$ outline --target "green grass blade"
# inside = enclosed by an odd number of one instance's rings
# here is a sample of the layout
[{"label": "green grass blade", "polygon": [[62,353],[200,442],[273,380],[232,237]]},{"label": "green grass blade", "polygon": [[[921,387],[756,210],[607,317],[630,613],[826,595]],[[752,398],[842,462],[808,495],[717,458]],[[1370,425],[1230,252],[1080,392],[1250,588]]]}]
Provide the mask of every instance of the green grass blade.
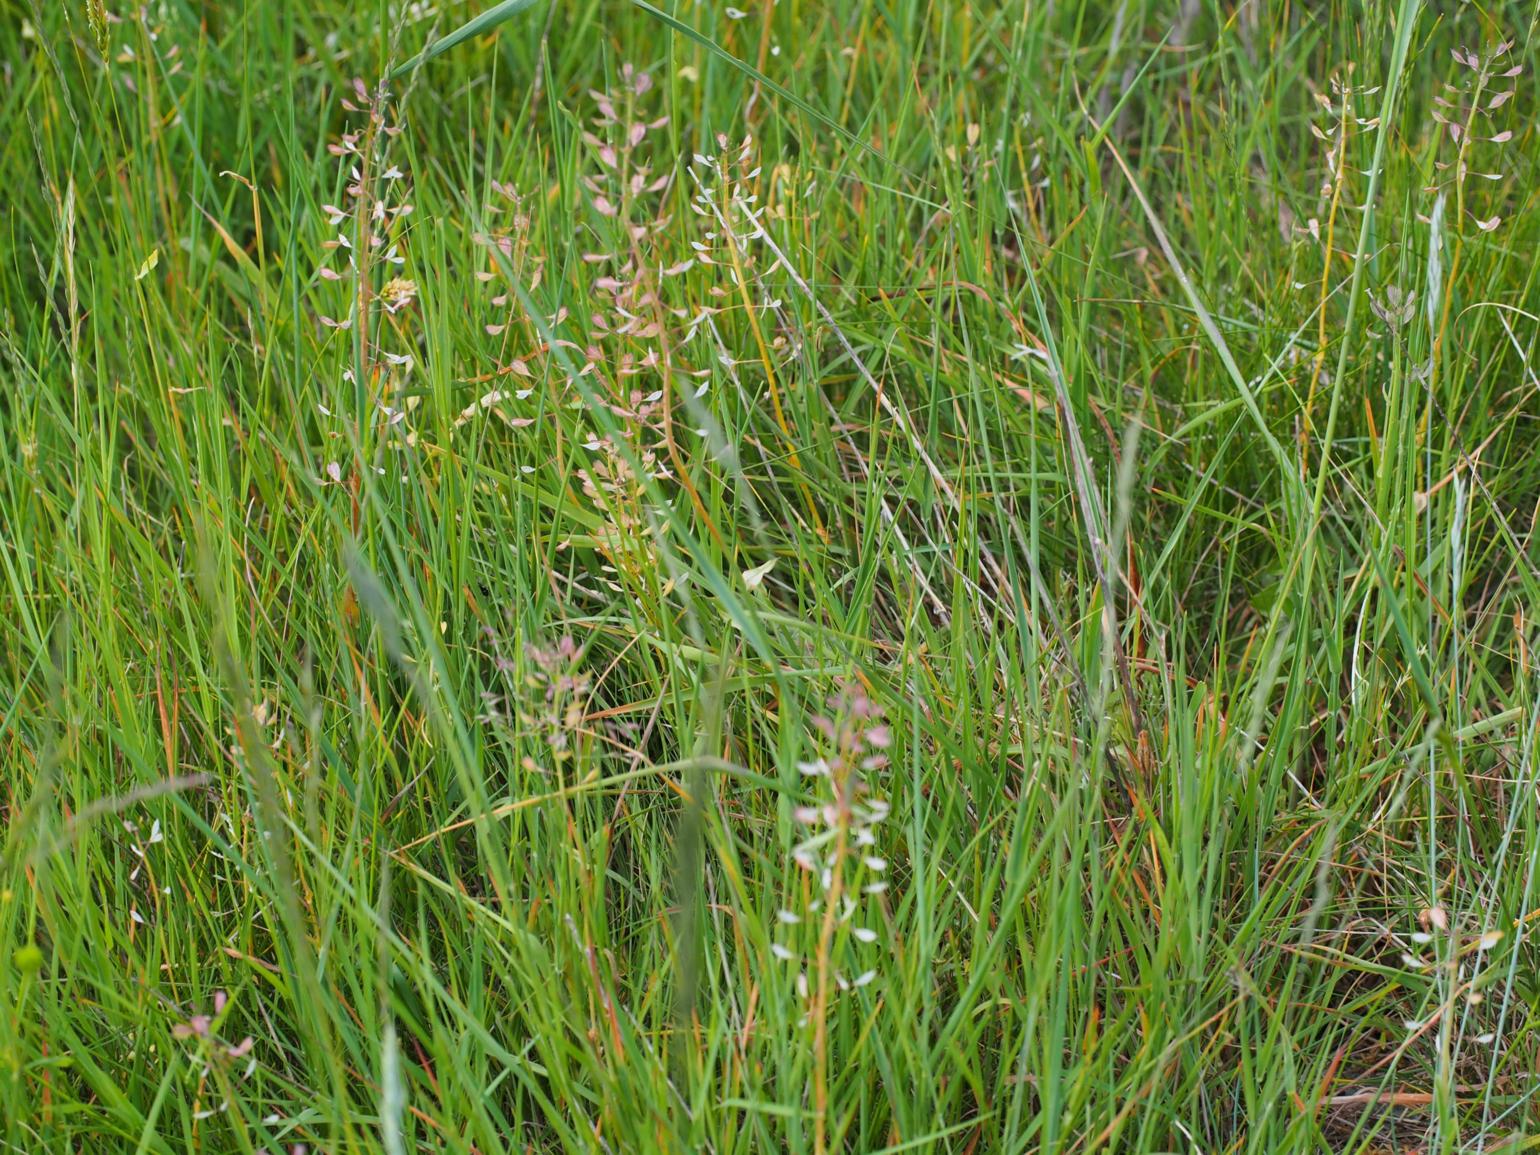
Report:
[{"label": "green grass blade", "polygon": [[806,100],[770,78],[757,68],[735,56],[689,25],[645,0],[629,0],[633,5],[656,18],[673,31],[688,38],[803,112],[856,148],[882,160],[889,164],[895,164],[878,150],[833,120]]},{"label": "green grass blade", "polygon": [[[689,39],[792,105],[856,148],[891,163],[881,152],[819,110],[808,101],[770,78],[757,68],[735,56],[691,26],[645,0],[631,0],[632,4],[657,19],[674,32]],[[411,59],[391,70],[388,77],[393,80],[432,60],[471,38],[491,30],[533,5],[536,0],[503,0],[446,35],[434,41]]]},{"label": "green grass blade", "polygon": [[395,79],[430,61],[469,39],[491,30],[534,4],[536,0],[502,0],[448,34],[434,41],[411,59],[391,70],[387,78]]}]

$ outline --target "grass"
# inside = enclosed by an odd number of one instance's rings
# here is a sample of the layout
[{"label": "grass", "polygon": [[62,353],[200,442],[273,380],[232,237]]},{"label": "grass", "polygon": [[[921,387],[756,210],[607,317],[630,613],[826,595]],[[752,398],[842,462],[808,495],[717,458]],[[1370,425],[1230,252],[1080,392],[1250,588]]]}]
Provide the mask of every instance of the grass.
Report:
[{"label": "grass", "polygon": [[1534,658],[1540,487],[1534,8],[1519,4],[875,3],[531,4],[402,74],[383,99],[375,81],[478,14],[466,3],[118,4],[0,0],[0,530],[0,1132],[11,1151],[384,1151],[1470,1152],[1534,1148],[1540,987],[1525,930],[1540,907]]}]

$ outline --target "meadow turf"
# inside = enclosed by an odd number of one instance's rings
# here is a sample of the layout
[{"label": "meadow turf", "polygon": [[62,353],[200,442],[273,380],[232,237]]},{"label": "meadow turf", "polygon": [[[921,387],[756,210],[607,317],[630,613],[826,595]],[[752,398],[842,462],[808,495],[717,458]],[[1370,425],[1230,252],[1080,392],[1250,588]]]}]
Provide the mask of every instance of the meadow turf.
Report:
[{"label": "meadow turf", "polygon": [[0,0],[0,1150],[19,1152],[1056,1152],[1515,1152],[1540,1146],[1536,752],[1540,357],[1534,4],[1125,0],[782,0],[529,3],[384,83],[381,79],[490,4]]}]

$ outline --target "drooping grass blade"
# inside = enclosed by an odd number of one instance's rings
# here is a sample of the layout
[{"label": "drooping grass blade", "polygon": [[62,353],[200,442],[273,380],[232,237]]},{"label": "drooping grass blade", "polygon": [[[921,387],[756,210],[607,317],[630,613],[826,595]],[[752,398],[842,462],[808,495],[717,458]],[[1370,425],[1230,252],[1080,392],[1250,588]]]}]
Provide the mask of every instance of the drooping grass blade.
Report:
[{"label": "drooping grass blade", "polygon": [[[809,102],[770,78],[757,68],[737,57],[694,28],[646,0],[629,0],[631,4],[657,19],[674,32],[691,40],[812,118],[856,148],[890,163],[878,150],[816,108]],[[394,79],[439,56],[470,38],[492,29],[533,5],[536,0],[502,0],[445,36],[434,41],[409,60],[390,71],[389,78]]]},{"label": "drooping grass blade", "polygon": [[502,0],[448,34],[432,42],[419,53],[390,72],[389,78],[394,79],[437,57],[470,38],[491,30],[520,12],[532,6],[536,0]]}]

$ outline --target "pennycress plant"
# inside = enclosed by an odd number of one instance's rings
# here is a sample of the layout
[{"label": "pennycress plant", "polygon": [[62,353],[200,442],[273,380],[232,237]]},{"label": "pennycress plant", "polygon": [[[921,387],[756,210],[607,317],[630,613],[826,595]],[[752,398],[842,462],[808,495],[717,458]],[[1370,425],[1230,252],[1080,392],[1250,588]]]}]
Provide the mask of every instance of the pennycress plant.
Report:
[{"label": "pennycress plant", "polygon": [[1337,231],[1346,226],[1340,218],[1349,210],[1357,210],[1352,178],[1357,172],[1352,160],[1355,138],[1361,133],[1372,133],[1378,126],[1379,118],[1360,113],[1360,102],[1366,104],[1381,91],[1379,86],[1365,87],[1351,84],[1352,64],[1330,78],[1329,91],[1313,93],[1321,115],[1309,125],[1312,134],[1323,144],[1326,173],[1319,192],[1324,225],[1318,216],[1309,217],[1304,231],[1321,247],[1321,270],[1318,286],[1316,348],[1311,361],[1311,373],[1299,436],[1302,471],[1307,469],[1315,399],[1321,389],[1331,384],[1325,365],[1329,344],[1329,302],[1334,292],[1331,275],[1334,257],[1338,249]]},{"label": "pennycress plant", "polygon": [[[347,337],[350,343],[350,367],[341,374],[351,391],[351,420],[359,448],[374,445],[373,468],[380,473],[384,448],[416,444],[416,435],[407,423],[407,414],[417,399],[404,396],[415,362],[415,340],[406,323],[418,292],[416,283],[404,275],[406,222],[414,207],[406,198],[407,174],[391,157],[391,144],[402,130],[390,112],[390,95],[383,83],[372,89],[357,78],[352,82],[352,99],[343,98],[342,105],[349,112],[363,117],[363,126],[342,134],[327,150],[340,161],[343,186],[341,203],[321,206],[333,235],[323,246],[330,258],[316,270],[321,281],[332,283],[346,293],[335,315],[318,313],[319,324]],[[340,462],[328,462],[324,482],[340,484],[344,476]],[[337,416],[322,405],[323,417]]]},{"label": "pennycress plant", "polygon": [[[1461,70],[1454,83],[1444,82],[1441,95],[1434,98],[1433,119],[1442,127],[1454,149],[1453,157],[1434,162],[1439,175],[1432,190],[1444,195],[1452,191],[1455,205],[1455,228],[1461,231],[1467,218],[1480,232],[1492,232],[1503,222],[1500,214],[1494,212],[1482,218],[1467,203],[1466,185],[1469,177],[1496,183],[1505,175],[1494,168],[1498,150],[1514,137],[1511,128],[1493,132],[1495,119],[1516,93],[1515,79],[1524,71],[1522,65],[1506,65],[1513,42],[1508,40],[1480,53],[1462,47],[1454,49],[1452,55]],[[1481,171],[1472,166],[1479,160],[1492,171]]]},{"label": "pennycress plant", "polygon": [[889,803],[876,792],[870,779],[887,767],[891,735],[881,711],[857,681],[841,685],[828,700],[828,712],[810,719],[817,738],[817,756],[797,765],[816,801],[796,809],[793,817],[806,832],[790,854],[801,879],[796,896],[778,913],[778,934],[770,949],[775,958],[794,969],[793,986],[803,1009],[799,1025],[813,1032],[816,1149],[824,1150],[829,1094],[829,1019],[834,1000],[880,979],[883,948],[881,896],[887,891],[887,861],[880,852],[879,831],[892,812]]},{"label": "pennycress plant", "polygon": [[591,92],[596,112],[583,139],[595,168],[582,178],[588,201],[598,218],[594,232],[603,247],[582,254],[593,302],[579,371],[619,427],[618,433],[590,432],[581,445],[589,456],[578,474],[584,494],[605,519],[598,543],[620,584],[635,587],[658,568],[646,502],[648,482],[677,484],[706,526],[714,531],[678,446],[673,412],[682,394],[694,399],[709,371],[695,369],[683,361],[688,311],[669,302],[664,286],[692,268],[693,259],[669,248],[666,194],[673,181],[671,165],[658,172],[652,135],[667,124],[667,116],[651,116],[645,110],[654,87],[650,74],[623,66],[619,86],[610,93]]},{"label": "pennycress plant", "polygon": [[[712,303],[697,310],[690,323],[690,334],[709,341],[716,360],[741,393],[747,390],[742,369],[762,371],[771,412],[783,439],[781,451],[794,472],[801,474],[802,467],[787,416],[784,392],[789,367],[803,351],[798,332],[783,313],[783,303],[768,283],[779,261],[759,261],[766,209],[758,194],[761,171],[753,139],[747,136],[735,144],[724,134],[718,134],[716,154],[695,154],[688,173],[696,189],[689,207],[700,220],[700,235],[691,241],[695,263],[715,273],[705,291]],[[799,476],[798,485],[811,522],[822,532],[822,523],[809,491]],[[766,470],[780,453],[764,454]]]},{"label": "pennycress plant", "polygon": [[[535,337],[533,328],[504,284],[497,269],[498,261],[507,265],[518,282],[533,290],[543,279],[545,256],[534,244],[531,213],[534,199],[526,197],[514,184],[491,180],[492,199],[482,208],[489,227],[475,238],[487,252],[488,267],[476,270],[475,280],[495,289],[488,302],[492,311],[482,327],[487,336],[500,342],[492,369],[461,380],[461,384],[479,387],[493,385],[460,411],[453,423],[451,436],[483,414],[493,414],[511,429],[525,428],[535,423],[523,406],[534,394],[535,372],[530,363],[546,351]],[[518,467],[523,474],[537,473],[537,467],[522,459]],[[564,309],[547,321],[554,326],[566,318]]]}]

